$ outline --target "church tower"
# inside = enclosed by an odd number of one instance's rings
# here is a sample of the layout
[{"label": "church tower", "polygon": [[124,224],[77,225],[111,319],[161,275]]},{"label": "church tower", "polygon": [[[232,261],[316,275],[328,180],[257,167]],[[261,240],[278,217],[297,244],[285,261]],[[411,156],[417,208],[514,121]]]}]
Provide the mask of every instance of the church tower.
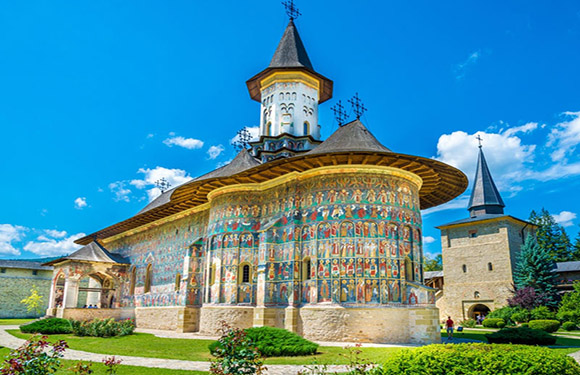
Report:
[{"label": "church tower", "polygon": [[332,97],[333,82],[315,71],[296,28],[293,17],[291,17],[287,27],[268,67],[247,81],[247,85],[251,98],[261,103],[260,128],[260,137],[258,141],[251,143],[253,155],[264,162],[283,157],[288,157],[311,150],[321,142],[320,126],[318,122],[318,105]]},{"label": "church tower", "polygon": [[507,300],[511,295],[514,270],[521,247],[528,233],[533,232],[535,225],[504,213],[504,203],[493,179],[480,144],[475,178],[468,207],[470,217],[440,226],[443,263],[443,291],[438,293],[437,307],[440,309],[441,319],[446,319],[448,315],[457,322],[486,314],[490,311],[507,305]]}]

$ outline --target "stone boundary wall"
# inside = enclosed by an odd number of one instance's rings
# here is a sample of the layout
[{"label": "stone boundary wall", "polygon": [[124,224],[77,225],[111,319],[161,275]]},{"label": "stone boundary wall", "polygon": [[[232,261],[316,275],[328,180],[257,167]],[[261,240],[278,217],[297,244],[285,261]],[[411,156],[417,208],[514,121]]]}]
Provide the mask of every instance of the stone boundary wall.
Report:
[{"label": "stone boundary wall", "polygon": [[56,316],[62,318],[83,321],[98,319],[103,319],[114,318],[115,320],[130,319],[135,318],[135,314],[134,309],[103,309],[73,308],[65,308],[67,309],[58,308],[56,312]]}]

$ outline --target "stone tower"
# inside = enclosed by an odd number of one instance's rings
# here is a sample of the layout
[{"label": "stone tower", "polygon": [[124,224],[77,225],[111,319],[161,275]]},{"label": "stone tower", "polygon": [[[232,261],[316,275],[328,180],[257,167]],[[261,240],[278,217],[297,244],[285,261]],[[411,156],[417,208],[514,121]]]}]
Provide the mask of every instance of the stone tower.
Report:
[{"label": "stone tower", "polygon": [[441,233],[444,283],[442,295],[438,298],[437,303],[442,319],[450,316],[457,322],[482,314],[486,315],[490,311],[507,305],[507,300],[511,295],[513,280],[513,273],[519,252],[527,233],[534,230],[533,224],[503,213],[505,205],[491,176],[484,154],[480,146],[474,183],[468,209],[471,217],[439,226]]},{"label": "stone tower", "polygon": [[250,79],[247,83],[251,98],[261,103],[260,130],[260,139],[252,144],[253,154],[264,162],[282,157],[287,157],[308,151],[320,143],[320,126],[318,122],[318,104],[330,99],[332,95],[333,82],[315,71],[292,19],[291,18],[287,27],[268,67]]}]

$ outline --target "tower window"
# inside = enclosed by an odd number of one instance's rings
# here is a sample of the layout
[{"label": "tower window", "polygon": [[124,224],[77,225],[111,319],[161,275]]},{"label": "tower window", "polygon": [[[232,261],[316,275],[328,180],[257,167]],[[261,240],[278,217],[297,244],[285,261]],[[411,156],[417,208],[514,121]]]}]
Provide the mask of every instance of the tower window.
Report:
[{"label": "tower window", "polygon": [[267,123],[266,128],[266,134],[267,136],[271,136],[272,134],[271,135],[272,129],[272,125],[271,123]]},{"label": "tower window", "polygon": [[479,297],[480,299],[480,293],[477,291],[475,291],[474,294],[474,298],[478,299]]},{"label": "tower window", "polygon": [[462,265],[462,269],[465,274],[467,271],[467,267],[464,263],[464,265]]},{"label": "tower window", "polygon": [[280,101],[284,100],[284,94],[282,93],[279,94],[279,99]]},{"label": "tower window", "polygon": [[477,230],[470,230],[469,233],[469,237],[472,238],[476,238],[477,236]]},{"label": "tower window", "polygon": [[33,270],[32,273],[32,275],[36,275],[34,276],[38,275],[38,270]]},{"label": "tower window", "polygon": [[304,135],[308,135],[310,133],[309,128],[309,124],[308,122],[304,122],[303,127],[303,133]]},{"label": "tower window", "polygon": [[488,265],[488,269],[489,271],[493,271],[493,266],[491,262],[489,262]]}]

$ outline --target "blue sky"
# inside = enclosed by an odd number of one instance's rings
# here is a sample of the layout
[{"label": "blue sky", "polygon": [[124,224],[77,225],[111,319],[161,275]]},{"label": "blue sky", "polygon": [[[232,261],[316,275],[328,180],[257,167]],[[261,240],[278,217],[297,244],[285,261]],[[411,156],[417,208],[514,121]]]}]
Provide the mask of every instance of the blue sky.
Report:
[{"label": "blue sky", "polygon": [[[239,128],[259,124],[259,104],[250,100],[244,81],[267,66],[288,20],[278,0],[242,2],[160,1],[3,1],[0,16],[0,164],[2,207],[0,211],[0,258],[25,258],[58,255],[75,250],[74,239],[134,215],[156,192],[151,182],[166,176],[174,185],[208,171],[231,159],[235,153],[229,142]],[[460,168],[472,179],[476,161],[476,134],[482,134],[487,159],[507,205],[507,213],[526,219],[531,209],[548,208],[574,237],[580,222],[580,73],[580,4],[576,1],[498,1],[476,2],[450,1],[340,1],[298,1],[302,14],[296,23],[316,70],[335,81],[334,98],[320,107],[320,121],[324,138],[337,128],[329,107],[359,92],[369,110],[362,120],[384,145],[398,152],[437,158]],[[436,253],[440,250],[438,225],[467,216],[465,195],[444,206],[423,213],[427,252]]]}]

